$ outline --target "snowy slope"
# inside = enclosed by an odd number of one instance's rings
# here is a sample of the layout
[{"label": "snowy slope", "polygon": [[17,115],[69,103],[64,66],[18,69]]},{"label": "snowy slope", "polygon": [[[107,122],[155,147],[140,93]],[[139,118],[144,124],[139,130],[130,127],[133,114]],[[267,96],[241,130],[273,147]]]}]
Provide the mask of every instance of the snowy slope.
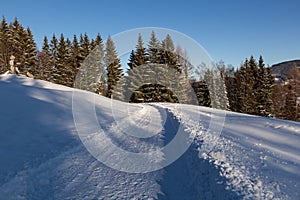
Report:
[{"label": "snowy slope", "polygon": [[[300,199],[299,187],[300,183],[300,124],[293,122],[219,111],[206,108],[187,105],[165,104],[140,104],[136,105],[120,103],[86,92],[76,98],[82,109],[94,107],[99,124],[111,139],[103,143],[94,134],[90,134],[87,140],[82,141],[78,134],[74,121],[76,114],[72,113],[72,105],[73,89],[41,81],[8,75],[0,77],[0,102],[2,106],[0,114],[0,199],[138,199]],[[165,152],[159,150],[164,146],[170,143],[181,124],[186,135],[191,138],[195,137],[191,145],[181,157],[170,165],[158,170],[145,173],[129,173],[125,171],[137,165],[124,162],[124,170],[120,171],[107,166],[93,157],[82,143],[88,142],[100,144],[106,159],[123,161],[121,157],[117,157],[115,148],[107,142],[112,141],[123,149],[130,152],[146,152],[150,149],[156,151],[154,163],[163,163]],[[215,123],[222,123],[225,119],[221,136],[211,133],[212,118]],[[147,138],[148,134],[156,130],[161,130],[157,135]],[[92,132],[97,128],[78,124]],[[91,119],[84,113],[80,113],[89,123]],[[147,168],[151,161],[138,165]],[[138,140],[135,136],[143,137]],[[125,136],[123,132],[130,134]]]}]

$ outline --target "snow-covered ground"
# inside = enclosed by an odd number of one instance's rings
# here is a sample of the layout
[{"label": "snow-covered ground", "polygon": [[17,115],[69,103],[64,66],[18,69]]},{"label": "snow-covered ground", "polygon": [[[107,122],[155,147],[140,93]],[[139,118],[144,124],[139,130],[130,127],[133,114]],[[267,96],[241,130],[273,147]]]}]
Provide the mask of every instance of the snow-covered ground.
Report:
[{"label": "snow-covered ground", "polygon": [[[187,105],[165,104],[127,104],[110,100],[87,92],[78,93],[77,102],[80,108],[74,115],[74,94],[75,89],[36,80],[7,75],[0,78],[0,200],[51,199],[195,199],[300,199],[300,123],[259,117]],[[170,165],[157,170],[150,170],[146,173],[129,173],[141,167],[149,170],[149,165],[164,162],[167,152],[159,149],[171,143],[181,126],[186,136],[194,139],[183,155]],[[144,163],[126,163],[127,158],[118,157],[115,145],[127,152],[142,153],[153,150],[155,159]],[[85,125],[93,120],[83,110],[90,107],[94,109],[99,124],[108,139],[100,141],[97,134],[92,133],[96,127]],[[98,150],[105,158],[102,163],[96,159],[83,144],[95,144],[101,144]],[[85,138],[76,131],[81,127],[90,132]],[[220,136],[213,132],[215,126],[224,128]],[[78,116],[86,120],[74,122]],[[159,134],[147,136],[157,129]],[[118,164],[109,167],[104,164]],[[123,170],[117,170],[121,165]]]}]

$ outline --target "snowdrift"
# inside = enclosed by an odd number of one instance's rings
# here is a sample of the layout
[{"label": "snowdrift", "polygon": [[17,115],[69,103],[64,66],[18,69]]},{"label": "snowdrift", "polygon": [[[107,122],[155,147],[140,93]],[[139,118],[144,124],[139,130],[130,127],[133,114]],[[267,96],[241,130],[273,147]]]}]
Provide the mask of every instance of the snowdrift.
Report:
[{"label": "snowdrift", "polygon": [[[177,104],[127,104],[119,102],[113,102],[114,109],[112,113],[112,100],[86,92],[79,97],[82,107],[93,105],[99,122],[109,137],[113,137],[113,141],[125,150],[133,152],[146,151],[150,149],[158,149],[168,144],[175,136],[177,129],[181,124],[187,136],[194,138],[190,146],[182,156],[170,165],[161,169],[145,173],[129,173],[111,168],[96,159],[83,144],[75,125],[72,110],[72,98],[74,89],[38,80],[17,77],[13,75],[0,76],[0,101],[1,105],[0,118],[0,199],[148,199],[296,199],[300,199],[300,124],[295,122],[279,120],[228,112],[222,125],[222,133],[219,137],[210,133],[211,120],[223,117],[224,112],[207,108],[181,104],[179,113]],[[142,134],[158,129],[162,129],[160,133],[149,138],[136,139],[134,134]],[[114,158],[112,146],[106,145],[103,154]],[[125,137],[116,126],[126,127],[127,133],[131,131],[133,135]],[[203,150],[204,144],[213,144],[213,148],[208,151]],[[138,122],[133,124],[132,118],[127,117],[129,111]],[[164,158],[163,151],[161,156],[157,155],[158,162]],[[116,118],[121,124],[115,124]],[[90,141],[95,141],[94,137],[90,137]]]}]

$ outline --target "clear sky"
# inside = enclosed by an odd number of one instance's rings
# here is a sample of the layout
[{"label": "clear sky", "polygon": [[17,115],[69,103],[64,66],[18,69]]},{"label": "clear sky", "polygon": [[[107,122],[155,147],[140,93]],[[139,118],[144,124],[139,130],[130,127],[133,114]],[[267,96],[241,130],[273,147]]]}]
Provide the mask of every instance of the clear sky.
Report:
[{"label": "clear sky", "polygon": [[145,1],[141,0],[74,0],[70,1],[66,0],[37,1],[31,0],[22,1],[10,0],[0,1],[0,14],[10,21],[17,17],[22,24],[31,28],[40,49],[44,35],[51,37],[53,33],[58,35],[62,33],[71,39],[76,34],[87,32],[90,37],[95,37],[99,31],[104,39],[111,35],[134,28],[147,27],[162,27],[176,30],[190,36],[203,46],[215,61],[223,60],[227,64],[238,66],[246,57],[263,55],[266,64],[272,64],[291,59],[300,59],[300,0],[294,0],[200,0],[184,0],[180,1],[152,0]]}]

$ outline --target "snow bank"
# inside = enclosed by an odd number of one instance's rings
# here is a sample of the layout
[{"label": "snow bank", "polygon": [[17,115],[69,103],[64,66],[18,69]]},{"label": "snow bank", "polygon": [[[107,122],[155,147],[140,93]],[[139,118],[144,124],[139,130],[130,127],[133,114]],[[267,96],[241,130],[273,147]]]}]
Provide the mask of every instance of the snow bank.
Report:
[{"label": "snow bank", "polygon": [[[126,104],[110,100],[106,98],[89,93],[79,97],[83,107],[88,106],[94,106],[98,119],[99,125],[103,127],[112,142],[127,151],[136,152],[146,152],[150,149],[163,147],[173,139],[180,124],[184,127],[185,134],[194,140],[192,144],[180,158],[170,165],[160,170],[147,173],[126,173],[111,168],[100,162],[91,155],[85,147],[79,137],[74,122],[72,111],[72,96],[74,89],[37,80],[19,77],[12,75],[0,76],[1,107],[0,118],[0,199],[300,199],[299,189],[300,179],[300,124],[295,122],[279,120],[226,112],[225,121],[217,120],[222,130],[222,135],[213,134],[209,132],[212,119],[222,119],[224,112],[207,108],[187,105],[165,104]],[[147,138],[147,134],[159,130],[158,134]],[[106,152],[111,152],[111,148],[107,145]],[[91,135],[90,139],[96,141],[95,135]],[[134,138],[139,134],[142,138]]]}]

